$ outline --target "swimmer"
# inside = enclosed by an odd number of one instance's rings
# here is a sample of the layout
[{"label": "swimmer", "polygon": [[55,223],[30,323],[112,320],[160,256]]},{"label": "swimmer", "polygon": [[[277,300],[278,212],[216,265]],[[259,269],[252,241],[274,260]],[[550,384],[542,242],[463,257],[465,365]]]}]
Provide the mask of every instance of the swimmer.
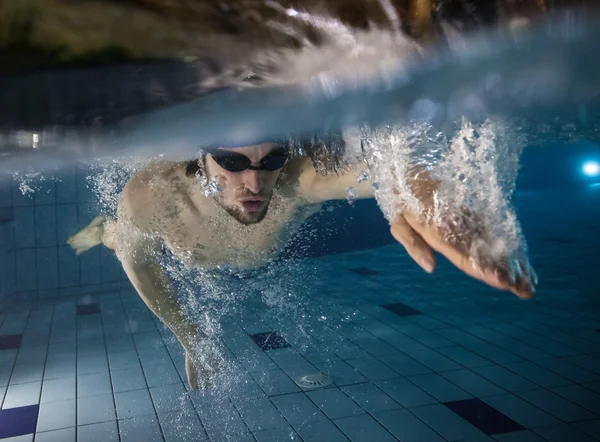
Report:
[{"label": "swimmer", "polygon": [[[67,241],[79,254],[100,243],[115,251],[131,283],[146,304],[174,334],[185,350],[188,381],[191,388],[202,388],[208,385],[211,375],[219,369],[219,364],[208,362],[206,355],[198,354],[199,343],[209,339],[190,319],[183,310],[167,275],[159,262],[162,247],[168,248],[176,258],[189,265],[205,268],[215,268],[222,265],[250,267],[258,266],[273,258],[294,232],[294,227],[313,213],[323,202],[347,198],[347,188],[354,186],[357,198],[370,198],[375,195],[369,179],[357,184],[356,178],[364,168],[364,162],[344,172],[321,175],[309,157],[292,157],[284,144],[270,142],[242,147],[226,147],[213,150],[190,162],[162,162],[151,165],[137,173],[128,181],[120,197],[116,221],[98,217],[88,226]],[[521,298],[530,298],[535,288],[535,277],[525,262],[521,263],[524,270],[512,281],[504,262],[493,262],[477,266],[466,252],[470,248],[448,241],[448,237],[469,238],[468,232],[450,235],[425,220],[419,214],[406,211],[398,213],[390,228],[392,236],[404,246],[409,255],[427,272],[432,272],[437,264],[434,251],[443,255],[461,271],[495,288],[512,292]],[[420,174],[411,181],[415,194],[425,207],[432,204],[435,184]],[[206,193],[201,181],[218,184],[221,191],[213,195]]]}]

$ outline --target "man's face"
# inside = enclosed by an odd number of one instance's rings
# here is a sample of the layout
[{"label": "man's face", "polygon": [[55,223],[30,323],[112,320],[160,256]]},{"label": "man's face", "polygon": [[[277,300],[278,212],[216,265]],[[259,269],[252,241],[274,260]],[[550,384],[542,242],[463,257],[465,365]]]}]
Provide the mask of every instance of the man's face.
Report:
[{"label": "man's face", "polygon": [[[282,169],[272,171],[247,169],[239,172],[234,172],[227,170],[216,162],[212,154],[207,154],[206,159],[206,169],[209,181],[216,180],[223,191],[215,198],[220,205],[239,222],[246,225],[260,222],[266,215],[274,187]],[[231,148],[222,148],[213,153],[215,157],[220,154],[233,154],[246,156],[251,162],[252,166],[259,167],[262,159],[269,155],[280,151],[281,145],[273,143]]]}]

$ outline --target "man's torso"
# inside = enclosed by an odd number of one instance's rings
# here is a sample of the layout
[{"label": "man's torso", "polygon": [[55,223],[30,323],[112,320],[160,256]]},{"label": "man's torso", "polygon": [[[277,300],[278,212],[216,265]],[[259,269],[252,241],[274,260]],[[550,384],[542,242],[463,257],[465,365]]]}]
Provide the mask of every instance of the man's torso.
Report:
[{"label": "man's torso", "polygon": [[165,163],[157,166],[148,175],[151,179],[142,179],[149,192],[145,192],[149,209],[139,216],[146,216],[144,223],[152,234],[160,237],[163,243],[178,259],[191,266],[209,268],[224,266],[253,267],[259,266],[274,258],[297,231],[303,221],[318,210],[318,205],[308,206],[292,185],[293,179],[285,179],[275,187],[266,216],[260,223],[244,225],[236,220],[221,207],[214,198],[205,196],[201,184],[193,177],[185,176],[185,167],[180,163]]}]

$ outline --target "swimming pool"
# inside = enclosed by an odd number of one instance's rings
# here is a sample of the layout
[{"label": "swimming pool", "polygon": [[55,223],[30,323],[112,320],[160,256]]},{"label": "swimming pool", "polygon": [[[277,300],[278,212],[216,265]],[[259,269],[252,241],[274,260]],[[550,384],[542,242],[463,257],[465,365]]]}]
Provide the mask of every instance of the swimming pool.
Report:
[{"label": "swimming pool", "polygon": [[[594,440],[600,437],[600,336],[597,322],[599,277],[593,266],[599,246],[600,188],[582,180],[566,189],[564,170],[541,167],[547,175],[540,182],[540,163],[524,159],[523,181],[515,202],[542,285],[536,297],[527,303],[474,282],[443,261],[433,275],[424,274],[387,235],[386,223],[373,201],[337,202],[326,214],[339,222],[325,225],[318,217],[309,226],[317,241],[304,240],[304,255],[279,262],[263,275],[246,280],[247,287],[257,289],[222,310],[220,335],[229,365],[227,382],[204,393],[187,389],[183,352],[171,333],[150,312],[130,286],[115,257],[107,249],[95,248],[78,257],[64,242],[69,234],[87,224],[95,214],[85,170],[59,178],[30,183],[36,192],[23,195],[17,184],[2,189],[2,309],[0,329],[3,437],[40,441],[309,440],[504,440],[515,436],[531,440]],[[297,376],[322,372],[331,376],[331,386],[304,390],[293,381]],[[562,166],[579,151],[589,155],[589,144],[554,159]]]},{"label": "swimming pool", "polygon": [[[287,87],[244,91],[221,90],[201,99],[208,61],[137,64],[0,76],[0,179],[0,208],[0,440],[19,441],[337,441],[600,441],[600,340],[597,256],[600,246],[600,194],[597,97],[598,64],[593,56],[598,26],[568,13],[537,28],[533,34],[490,32],[465,41],[450,33],[446,49],[414,65],[402,57],[415,49],[401,32],[364,34],[309,14],[308,22],[329,30],[334,38],[328,50],[319,50],[283,71],[250,72],[252,81],[275,80]],[[424,273],[389,234],[388,210],[394,201],[381,192],[374,199],[354,201],[355,188],[347,188],[348,199],[327,203],[306,222],[279,257],[254,270],[223,269],[219,272],[183,268],[162,255],[184,304],[210,337],[207,353],[218,352],[224,364],[208,390],[189,389],[185,353],[177,339],[136,293],[114,253],[101,245],[79,255],[65,242],[99,214],[114,215],[118,196],[132,172],[154,155],[196,155],[200,141],[213,145],[224,132],[228,141],[364,123],[381,125],[363,129],[357,151],[373,154],[356,183],[372,178],[377,190],[402,188],[397,170],[411,154],[452,185],[444,190],[451,208],[472,202],[491,220],[515,221],[500,189],[509,193],[520,162],[514,202],[541,285],[534,299],[526,302],[472,280],[441,258],[433,275]],[[296,88],[295,82],[325,57],[334,70]],[[347,56],[348,47],[366,49],[362,63]],[[113,121],[158,108],[113,127]],[[513,233],[518,224],[507,222],[500,234]],[[289,67],[292,58],[279,54],[281,67]],[[384,11],[394,25],[395,12]],[[298,10],[282,10],[293,18]]]}]

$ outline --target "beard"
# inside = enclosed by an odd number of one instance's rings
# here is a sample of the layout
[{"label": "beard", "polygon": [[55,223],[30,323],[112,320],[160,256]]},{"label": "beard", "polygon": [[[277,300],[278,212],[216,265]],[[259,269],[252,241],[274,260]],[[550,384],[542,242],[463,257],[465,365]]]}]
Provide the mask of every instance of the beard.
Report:
[{"label": "beard", "polygon": [[239,206],[235,205],[225,205],[221,198],[215,198],[218,204],[230,215],[239,222],[244,225],[249,225],[258,223],[262,221],[266,215],[269,207],[270,202],[270,198],[264,200],[266,201],[263,207],[259,211],[255,212],[246,212],[242,210]]}]

